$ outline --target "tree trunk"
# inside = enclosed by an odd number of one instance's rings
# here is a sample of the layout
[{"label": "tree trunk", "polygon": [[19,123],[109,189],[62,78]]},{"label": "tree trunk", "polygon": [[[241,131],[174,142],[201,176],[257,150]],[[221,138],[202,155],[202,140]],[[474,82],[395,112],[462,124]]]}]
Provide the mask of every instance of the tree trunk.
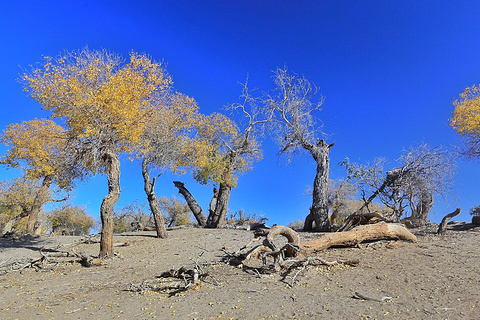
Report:
[{"label": "tree trunk", "polygon": [[196,219],[200,227],[205,227],[207,223],[207,218],[202,209],[197,202],[191,193],[185,188],[185,184],[181,182],[177,181],[173,181],[174,185],[178,188],[180,194],[182,194],[186,201],[189,207]]},{"label": "tree trunk", "polygon": [[[328,218],[328,193],[329,171],[329,152],[333,144],[329,145],[322,139],[318,141],[317,146],[312,146],[309,150],[317,164],[316,174],[313,186],[313,200],[309,215],[305,218],[304,229],[306,231],[310,231],[314,229],[317,231],[330,231],[330,224]],[[315,223],[315,228],[313,228],[313,223]]]},{"label": "tree trunk", "polygon": [[100,212],[101,220],[102,224],[100,244],[100,250],[99,257],[102,258],[113,257],[113,233],[114,229],[113,212],[113,208],[115,204],[119,199],[121,190],[120,185],[120,162],[117,154],[108,153],[104,155],[105,159],[108,184],[108,193],[104,198],[101,205]]},{"label": "tree trunk", "polygon": [[428,215],[433,205],[434,200],[432,194],[429,189],[427,182],[422,177],[417,177],[417,184],[416,184],[420,191],[419,202],[416,207],[416,210],[412,211],[411,221],[414,225],[418,226],[422,226],[428,223]]},{"label": "tree trunk", "polygon": [[451,219],[459,214],[461,210],[462,209],[458,208],[453,212],[451,213],[446,215],[442,220],[437,231],[437,234],[442,234],[442,235],[446,233],[448,223],[450,220]]},{"label": "tree trunk", "polygon": [[165,221],[163,216],[159,202],[154,190],[156,179],[155,177],[152,182],[148,169],[148,164],[149,164],[147,160],[142,160],[142,173],[144,180],[144,189],[147,195],[148,202],[153,216],[154,217],[155,227],[157,233],[157,237],[162,239],[167,238],[167,233],[165,225]]},{"label": "tree trunk", "polygon": [[214,213],[216,207],[218,196],[218,191],[216,187],[214,187],[213,192],[213,196],[210,202],[209,207],[209,216],[212,216]]},{"label": "tree trunk", "polygon": [[231,187],[224,183],[220,183],[217,200],[216,201],[215,209],[212,214],[209,215],[207,223],[207,228],[218,228],[223,226],[225,222],[225,218],[228,210],[228,205],[231,192]]},{"label": "tree trunk", "polygon": [[53,175],[48,175],[43,178],[42,184],[35,197],[28,214],[29,219],[27,223],[26,230],[27,233],[33,235],[36,229],[36,225],[39,213],[41,210],[43,205],[46,201],[48,195],[48,191],[53,180]]}]

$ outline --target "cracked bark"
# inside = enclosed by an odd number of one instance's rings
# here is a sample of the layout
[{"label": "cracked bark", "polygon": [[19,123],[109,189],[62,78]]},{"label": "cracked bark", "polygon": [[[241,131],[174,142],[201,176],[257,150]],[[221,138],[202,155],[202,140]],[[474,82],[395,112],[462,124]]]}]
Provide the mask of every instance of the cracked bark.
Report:
[{"label": "cracked bark", "polygon": [[113,257],[113,233],[114,229],[113,212],[113,208],[115,204],[119,199],[121,190],[120,185],[120,162],[117,155],[112,153],[106,153],[104,157],[107,168],[106,170],[108,183],[108,193],[103,199],[100,210],[100,214],[102,225],[99,257],[104,258]]}]

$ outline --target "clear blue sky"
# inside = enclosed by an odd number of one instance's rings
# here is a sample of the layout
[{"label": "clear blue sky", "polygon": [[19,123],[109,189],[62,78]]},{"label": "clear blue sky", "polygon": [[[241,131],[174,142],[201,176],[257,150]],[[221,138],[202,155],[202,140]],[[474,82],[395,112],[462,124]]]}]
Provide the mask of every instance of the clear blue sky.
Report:
[{"label": "clear blue sky", "polygon": [[[127,57],[129,51],[145,52],[155,59],[165,61],[178,90],[195,98],[204,113],[219,111],[224,105],[237,101],[241,89],[237,82],[244,81],[248,73],[250,85],[263,90],[272,89],[271,70],[284,66],[316,83],[325,97],[324,109],[319,115],[325,124],[325,131],[331,134],[327,141],[336,143],[331,152],[331,178],[340,178],[346,175],[338,163],[347,156],[354,161],[365,162],[380,156],[385,157],[392,163],[400,156],[402,149],[425,142],[431,145],[460,145],[460,139],[447,123],[453,109],[451,103],[465,87],[480,83],[480,1],[182,1],[178,0],[166,1],[0,1],[0,84],[1,108],[0,127],[30,119],[45,117],[38,104],[27,97],[17,79],[24,68],[41,60],[42,55],[54,56],[65,50],[77,50],[86,46],[92,49],[104,48]],[[314,162],[306,156],[287,166],[278,163],[276,146],[267,140],[264,144],[264,160],[256,164],[254,170],[241,177],[231,196],[230,209],[263,213],[274,223],[283,224],[305,218],[312,200],[305,192],[312,184],[315,171]],[[438,200],[430,219],[436,221],[459,206],[463,210],[458,220],[469,220],[468,210],[480,202],[480,164],[461,160],[458,170],[456,188],[459,200],[442,203]],[[98,217],[101,200],[107,192],[106,178],[99,176],[79,185],[73,197],[74,203],[86,205],[91,215]],[[122,161],[122,194],[118,206],[123,206],[136,199],[144,201],[141,172],[138,164]],[[202,206],[207,207],[211,194],[211,187],[198,185],[188,176],[175,177],[165,174],[159,181],[156,191],[159,196],[171,196],[177,193],[171,180],[177,179],[185,182]],[[17,172],[0,168],[0,180],[16,177]],[[0,152],[7,150],[1,145]]]}]

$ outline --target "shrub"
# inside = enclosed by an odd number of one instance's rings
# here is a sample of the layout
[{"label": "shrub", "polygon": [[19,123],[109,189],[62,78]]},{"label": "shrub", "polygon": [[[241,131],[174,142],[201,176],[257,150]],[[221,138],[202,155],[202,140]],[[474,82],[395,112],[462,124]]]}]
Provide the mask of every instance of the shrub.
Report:
[{"label": "shrub", "polygon": [[302,221],[298,220],[294,221],[296,222],[290,222],[287,226],[292,229],[297,231],[298,230],[303,230],[304,224]]},{"label": "shrub", "polygon": [[250,223],[263,223],[269,220],[267,218],[261,214],[257,213],[246,213],[243,208],[242,210],[234,211],[229,211],[227,219],[227,223],[232,224],[236,224],[241,225],[247,222]]},{"label": "shrub", "polygon": [[142,230],[151,223],[151,217],[146,208],[146,204],[140,204],[137,200],[129,204],[118,210],[114,210],[113,216],[114,224],[114,233],[121,233],[131,231],[135,231]]},{"label": "shrub", "polygon": [[470,209],[470,214],[473,216],[480,216],[480,205],[476,205],[476,206]]},{"label": "shrub", "polygon": [[192,224],[191,216],[191,212],[187,204],[184,200],[180,200],[174,196],[170,198],[164,197],[159,198],[159,202],[165,216],[166,225],[169,227],[185,225],[189,225]]},{"label": "shrub", "polygon": [[79,206],[75,206],[67,204],[49,213],[47,219],[48,223],[51,227],[54,234],[72,235],[84,235],[90,233],[90,229],[95,227],[96,222],[94,218],[87,215],[84,207]]}]

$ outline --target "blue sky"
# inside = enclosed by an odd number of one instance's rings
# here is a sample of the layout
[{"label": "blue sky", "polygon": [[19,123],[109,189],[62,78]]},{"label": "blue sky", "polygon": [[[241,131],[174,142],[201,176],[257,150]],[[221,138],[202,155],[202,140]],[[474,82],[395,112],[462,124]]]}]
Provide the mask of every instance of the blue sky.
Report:
[{"label": "blue sky", "polygon": [[[329,135],[327,142],[337,141],[331,152],[331,178],[337,179],[345,176],[344,169],[337,164],[347,156],[353,161],[364,162],[383,156],[393,164],[403,149],[425,142],[431,145],[461,145],[461,140],[447,124],[454,108],[451,103],[465,87],[480,83],[480,1],[183,1],[0,1],[0,57],[1,129],[9,124],[47,116],[36,102],[27,97],[17,80],[23,69],[41,60],[42,55],[55,56],[65,50],[77,50],[86,46],[92,49],[104,48],[127,57],[129,51],[145,52],[156,60],[163,60],[174,80],[176,89],[195,98],[204,114],[219,111],[225,104],[237,102],[242,89],[237,83],[245,80],[248,73],[250,86],[266,91],[272,89],[271,71],[284,65],[318,85],[325,100],[324,110],[319,114]],[[276,157],[277,147],[268,139],[264,143],[264,160],[256,164],[254,170],[241,177],[231,196],[230,209],[261,213],[269,218],[271,223],[285,224],[306,217],[312,200],[306,191],[313,183],[315,164],[307,155],[287,167]],[[458,220],[470,220],[469,209],[480,203],[480,163],[462,160],[459,164],[455,189],[459,199],[444,203],[438,199],[430,219],[437,222],[446,214],[459,207],[463,210]],[[73,203],[86,205],[90,214],[98,218],[101,200],[107,192],[106,177],[99,176],[80,184],[72,197]],[[144,201],[140,165],[124,160],[122,164],[120,208],[135,200]],[[207,206],[211,196],[211,187],[198,185],[188,175],[175,177],[167,173],[161,177],[156,189],[158,196],[171,196],[178,194],[171,181],[183,180],[202,206]],[[9,179],[18,175],[17,171],[0,168],[0,180]],[[0,152],[5,153],[5,147],[0,145]]]}]

